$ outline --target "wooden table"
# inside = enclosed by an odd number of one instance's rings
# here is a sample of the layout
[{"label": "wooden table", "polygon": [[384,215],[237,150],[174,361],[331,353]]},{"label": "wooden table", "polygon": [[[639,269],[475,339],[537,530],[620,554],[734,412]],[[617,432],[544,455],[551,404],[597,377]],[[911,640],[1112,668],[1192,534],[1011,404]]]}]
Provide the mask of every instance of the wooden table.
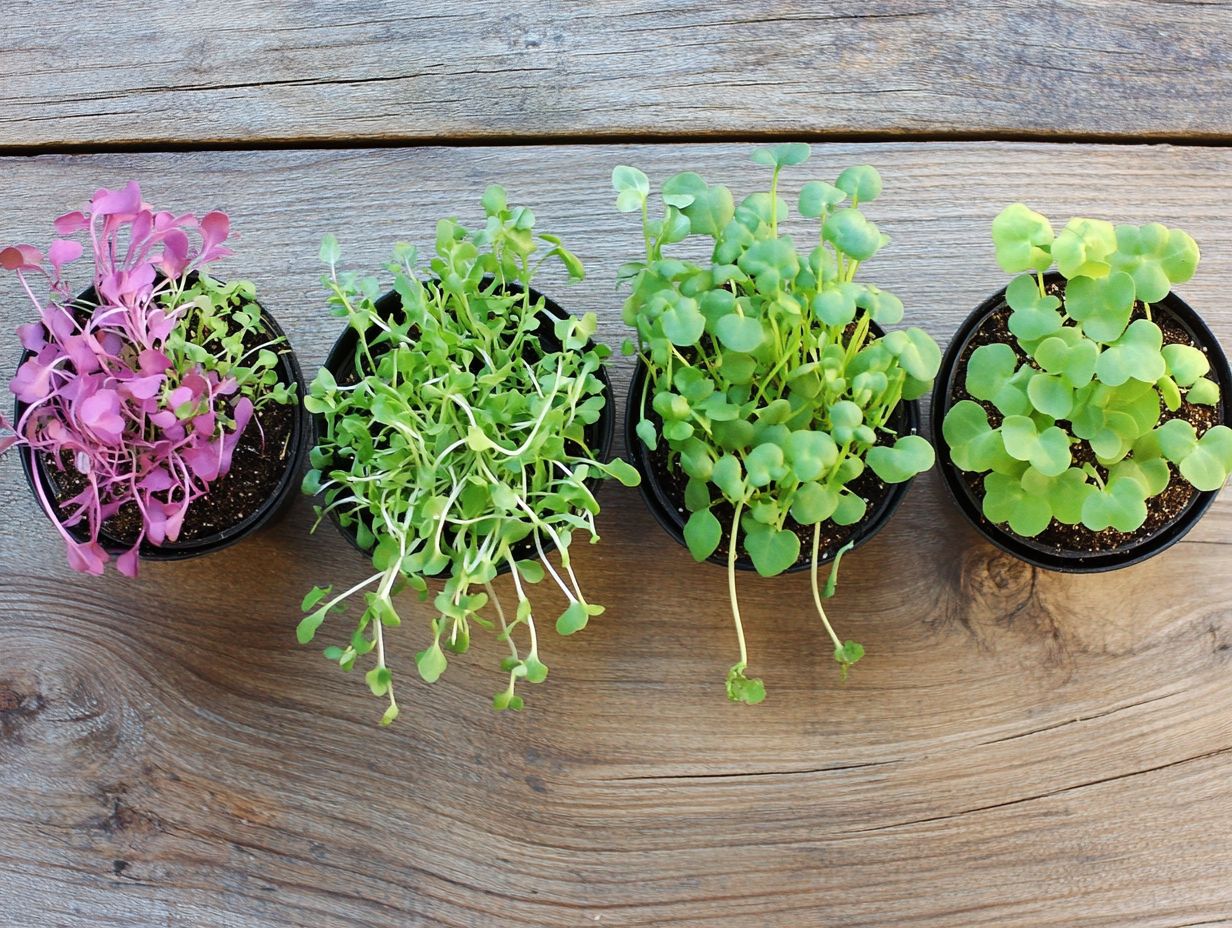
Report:
[{"label": "wooden table", "polygon": [[[552,673],[521,714],[490,712],[495,642],[486,636],[433,687],[408,671],[423,628],[408,622],[393,647],[403,672],[401,720],[378,730],[379,700],[293,637],[300,597],[315,582],[358,580],[365,566],[330,528],[311,535],[307,500],[265,535],[202,561],[144,567],[140,581],[74,576],[10,455],[0,466],[0,918],[3,926],[520,926],[1189,928],[1232,925],[1232,497],[1226,495],[1184,542],[1143,566],[1081,578],[1037,571],[984,544],[945,498],[935,473],[917,480],[891,526],[848,562],[831,612],[870,652],[845,685],[839,683],[803,579],[739,579],[751,650],[771,695],[756,709],[726,703],[721,682],[734,650],[723,570],[696,564],[661,532],[632,489],[603,492],[602,543],[575,556],[605,614],[579,637],[547,643]],[[746,159],[751,137],[812,139],[811,178],[866,160],[883,170],[887,191],[870,212],[896,240],[866,270],[943,344],[968,310],[1004,282],[987,237],[992,215],[1019,197],[1061,222],[1074,213],[1183,225],[1203,246],[1202,269],[1181,291],[1232,348],[1232,8],[1225,3],[867,0],[599,5],[354,2],[183,4],[18,3],[0,34],[0,239],[46,241],[51,217],[82,202],[94,187],[139,178],[151,200],[191,209],[226,208],[241,236],[240,253],[219,271],[254,278],[311,373],[339,331],[318,287],[317,241],[332,229],[354,265],[376,267],[398,238],[427,243],[439,215],[475,218],[483,186],[501,181],[587,261],[587,281],[553,293],[575,311],[597,310],[606,342],[623,339],[613,273],[641,244],[635,225],[613,209],[610,168],[627,161],[658,178],[688,167],[747,191],[763,177]],[[0,277],[0,356],[14,360],[27,307],[13,277]],[[631,364],[616,359],[612,369],[622,403]]]}]

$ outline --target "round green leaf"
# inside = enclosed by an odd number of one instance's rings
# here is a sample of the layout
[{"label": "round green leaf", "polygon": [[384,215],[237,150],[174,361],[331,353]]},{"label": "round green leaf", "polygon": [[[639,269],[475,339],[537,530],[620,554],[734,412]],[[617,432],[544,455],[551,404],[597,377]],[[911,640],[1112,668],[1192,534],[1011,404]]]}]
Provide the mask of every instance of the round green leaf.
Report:
[{"label": "round green leaf", "polygon": [[878,171],[870,165],[859,165],[849,167],[842,171],[836,181],[836,186],[855,200],[866,202],[874,200],[879,196],[882,190],[882,180]]},{"label": "round green leaf", "polygon": [[749,157],[753,162],[767,166],[790,166],[804,163],[810,157],[811,149],[807,143],[800,143],[784,143],[761,149],[755,150]]},{"label": "round green leaf", "polygon": [[837,446],[831,435],[823,431],[797,430],[791,433],[785,446],[786,459],[797,479],[803,482],[816,480],[834,465],[838,452]]},{"label": "round green leaf", "polygon": [[838,504],[831,518],[836,525],[854,525],[864,518],[867,510],[867,502],[859,496],[845,489],[840,492]]},{"label": "round green leaf", "polygon": [[759,488],[781,479],[786,473],[786,469],[783,451],[777,444],[763,442],[751,450],[745,458],[745,468],[750,485]]},{"label": "round green leaf", "polygon": [[1209,360],[1204,352],[1192,346],[1180,344],[1169,344],[1162,347],[1162,351],[1168,371],[1174,381],[1181,387],[1189,387],[1210,370]]},{"label": "round green leaf", "polygon": [[1110,386],[1117,386],[1131,379],[1153,384],[1166,374],[1166,364],[1162,351],[1162,332],[1154,322],[1144,319],[1138,319],[1131,324],[1120,337],[1100,354],[1096,364],[1096,375],[1101,382]]},{"label": "round green leaf", "polygon": [[1049,426],[1041,432],[1037,430],[1035,422],[1027,416],[1015,415],[1006,417],[1001,426],[1001,432],[1007,452],[1017,460],[1028,462],[1046,476],[1057,476],[1070,466],[1071,458],[1068,435],[1057,426]]},{"label": "round green leaf", "polygon": [[1062,275],[1071,279],[1080,276],[1095,278],[1106,276],[1110,269],[1109,258],[1117,248],[1115,227],[1106,221],[1081,218],[1073,218],[1057,236],[1051,248],[1052,254]]},{"label": "round green leaf", "polygon": [[808,218],[818,218],[831,208],[846,199],[847,194],[842,190],[830,184],[819,181],[812,181],[805,184],[802,188],[799,196],[798,209],[801,216]]},{"label": "round green leaf", "polygon": [[898,358],[900,365],[909,376],[922,381],[931,381],[937,374],[941,360],[941,352],[935,341],[922,329],[914,327],[903,330],[896,330],[887,334],[882,341],[891,354]]},{"label": "round green leaf", "polygon": [[899,437],[893,446],[878,445],[870,449],[866,456],[866,464],[884,481],[891,484],[901,483],[927,470],[933,465],[935,458],[934,450],[927,440],[918,435],[906,435]]},{"label": "round green leaf", "polygon": [[1219,385],[1207,378],[1203,377],[1198,379],[1188,390],[1186,394],[1186,400],[1192,404],[1213,405],[1218,404],[1220,397]]},{"label": "round green leaf", "polygon": [[814,525],[830,517],[837,508],[839,501],[839,492],[812,481],[800,484],[793,495],[790,512],[791,516],[802,525]]},{"label": "round green leaf", "polygon": [[982,505],[984,516],[994,523],[1008,524],[1015,533],[1025,537],[1032,537],[1043,531],[1048,525],[1052,517],[1051,507],[1046,497],[1028,494],[1019,479],[997,473],[990,473],[984,479],[985,493]]},{"label": "round green leaf", "polygon": [[1054,419],[1067,419],[1073,407],[1073,391],[1060,376],[1046,373],[1036,373],[1028,383],[1028,396],[1036,410]]},{"label": "round green leaf", "polygon": [[772,526],[755,524],[744,535],[744,545],[759,574],[768,577],[778,575],[795,564],[799,557],[800,549],[800,539],[795,533],[787,530],[776,530]]},{"label": "round green leaf", "polygon": [[858,285],[854,286],[843,284],[822,290],[815,295],[811,304],[814,314],[826,324],[832,326],[845,326],[854,320],[856,312],[856,297],[861,289]]},{"label": "round green leaf", "polygon": [[1131,316],[1135,293],[1134,282],[1128,274],[1117,272],[1101,278],[1079,277],[1067,282],[1065,293],[1065,306],[1067,314],[1081,323],[1084,333],[1098,342],[1111,343],[1121,337]]},{"label": "round green leaf", "polygon": [[1015,203],[1005,208],[992,222],[992,234],[997,260],[1004,271],[1013,274],[1029,271],[1045,271],[1053,264],[1050,249],[1054,237],[1052,227],[1045,217],[1031,210],[1022,203]]},{"label": "round green leaf", "polygon": [[719,319],[715,326],[715,333],[723,346],[733,351],[745,353],[752,353],[763,343],[765,336],[762,323],[757,319],[732,313]]},{"label": "round green leaf", "polygon": [[1094,375],[1096,364],[1099,354],[1099,347],[1089,339],[1082,337],[1070,344],[1063,337],[1047,337],[1035,347],[1033,354],[1035,360],[1044,371],[1061,376],[1068,386],[1076,389],[1086,386]]},{"label": "round green leaf", "polygon": [[696,344],[704,332],[706,320],[697,307],[696,301],[688,298],[682,298],[662,314],[659,319],[664,334],[672,344],[681,347],[688,347]]},{"label": "round green leaf", "polygon": [[1104,489],[1091,493],[1084,502],[1082,512],[1082,523],[1093,531],[1100,531],[1112,527],[1121,532],[1132,532],[1141,527],[1147,518],[1146,495],[1144,488],[1135,480],[1128,477],[1120,477],[1110,480]]},{"label": "round green leaf", "polygon": [[1019,339],[1025,342],[1031,342],[1052,334],[1062,327],[1063,320],[1058,310],[1062,302],[1056,296],[1041,294],[1036,279],[1029,275],[1022,275],[1015,278],[1007,288],[1006,300],[1012,310],[1008,323],[1009,330]]},{"label": "round green leaf", "polygon": [[1192,451],[1184,457],[1179,466],[1181,476],[1199,491],[1216,491],[1223,486],[1232,470],[1232,430],[1221,424],[1207,430]]},{"label": "round green leaf", "polygon": [[859,210],[849,207],[835,210],[826,219],[823,225],[822,233],[825,240],[842,253],[858,261],[868,260],[878,251],[882,244],[882,235],[875,225],[866,218]]},{"label": "round green leaf", "polygon": [[716,550],[721,540],[722,530],[719,521],[709,509],[702,509],[691,514],[684,527],[684,534],[687,547],[696,561],[704,561]]}]

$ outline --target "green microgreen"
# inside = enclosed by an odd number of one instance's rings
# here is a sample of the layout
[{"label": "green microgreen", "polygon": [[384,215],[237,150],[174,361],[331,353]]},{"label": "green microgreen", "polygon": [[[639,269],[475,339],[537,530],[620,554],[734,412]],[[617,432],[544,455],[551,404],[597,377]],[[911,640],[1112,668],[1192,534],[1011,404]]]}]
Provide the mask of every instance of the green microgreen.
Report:
[{"label": "green microgreen", "polygon": [[[942,433],[958,469],[983,474],[985,517],[1027,538],[1040,534],[1053,522],[1134,533],[1148,519],[1147,501],[1165,491],[1174,470],[1197,490],[1217,490],[1232,472],[1232,429],[1217,424],[1199,436],[1192,423],[1165,416],[1186,404],[1216,406],[1221,395],[1204,351],[1186,344],[1164,344],[1163,329],[1153,320],[1152,309],[1176,285],[1192,278],[1199,260],[1198,246],[1185,232],[1153,223],[1138,227],[1076,217],[1055,236],[1050,221],[1021,204],[1012,204],[997,216],[991,228],[998,263],[1015,277],[1007,287],[1008,326],[1018,345],[991,343],[976,348],[968,358],[964,387],[972,399],[959,400],[946,413]],[[1047,287],[1043,274],[1055,265],[1065,284],[1059,289]],[[1073,453],[1084,443],[1095,457],[1095,464]],[[999,415],[995,426],[989,417],[990,407]]]},{"label": "green microgreen", "polygon": [[[570,561],[570,545],[577,532],[597,541],[594,518],[600,512],[589,483],[608,475],[632,486],[638,473],[624,461],[603,462],[587,436],[608,401],[597,373],[609,349],[593,343],[596,315],[556,318],[529,287],[544,260],[558,259],[574,280],[583,277],[581,262],[552,235],[535,232],[532,211],[507,205],[504,190],[493,185],[482,196],[486,224],[473,231],[451,218],[439,222],[428,277],[420,278],[416,249],[400,243],[388,267],[399,304],[396,312],[378,309],[379,280],[338,269],[339,248],[331,235],[321,245],[330,305],[358,337],[354,357],[337,377],[324,367],[315,378],[305,406],[324,422],[304,483],[305,493],[324,495],[317,519],[331,511],[372,555],[373,574],[341,593],[319,586],[305,596],[298,640],[307,644],[327,617],[361,594],[363,607],[350,640],[324,653],[348,671],[363,657],[371,666],[365,679],[374,694],[388,698],[385,725],[398,715],[383,631],[402,622],[393,597],[405,585],[427,600],[430,581],[439,578],[428,640],[415,657],[420,678],[433,683],[447,668],[447,654],[467,651],[472,625],[493,629],[510,653],[500,662],[508,683],[492,700],[496,709],[521,709],[518,682],[541,683],[547,674],[527,586],[550,577],[569,603],[555,624],[561,635],[576,633],[604,608],[585,599]],[[492,582],[507,568],[517,597],[514,609],[505,610]]]},{"label": "green microgreen", "polygon": [[[781,169],[806,162],[810,146],[794,143],[755,150],[751,160],[772,169],[769,191],[752,193],[737,203],[731,191],[688,171],[666,179],[660,189],[662,213],[651,218],[649,178],[635,167],[619,166],[612,173],[619,211],[640,213],[646,259],[622,266],[620,278],[632,287],[622,315],[638,337],[625,348],[638,354],[649,372],[642,395],[631,399],[643,413],[635,432],[651,451],[665,443],[670,464],[686,474],[684,541],[697,561],[714,557],[726,539],[729,592],[740,657],[728,672],[727,694],[734,702],[757,703],[766,695],[762,681],[747,677],[748,658],[736,589],[736,563],[741,545],[761,575],[774,576],[808,559],[817,608],[843,674],[864,654],[861,645],[838,638],[821,604],[833,592],[840,552],[835,552],[831,580],[822,596],[817,583],[823,523],[851,526],[865,517],[869,502],[851,487],[867,467],[885,483],[900,483],[933,465],[933,448],[919,435],[896,435],[892,419],[900,403],[926,393],[940,365],[940,351],[923,329],[911,328],[877,336],[870,325],[896,325],[904,313],[900,299],[854,276],[889,240],[860,208],[881,195],[882,179],[871,165],[849,167],[832,182],[805,182],[796,201],[801,217],[815,221],[815,243],[801,248],[781,229],[790,209],[779,188]],[[665,248],[692,237],[711,251],[703,262],[665,256]],[[801,552],[801,538],[811,535],[811,552]]]}]

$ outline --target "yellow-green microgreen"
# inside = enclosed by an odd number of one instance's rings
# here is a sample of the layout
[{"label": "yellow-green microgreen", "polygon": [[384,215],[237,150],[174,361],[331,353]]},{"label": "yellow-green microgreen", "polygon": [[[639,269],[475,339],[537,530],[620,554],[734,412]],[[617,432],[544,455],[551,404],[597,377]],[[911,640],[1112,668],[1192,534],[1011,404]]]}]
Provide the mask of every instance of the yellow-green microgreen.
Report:
[{"label": "yellow-green microgreen", "polygon": [[[1026,360],[1007,343],[977,346],[967,361],[965,391],[1002,414],[994,428],[982,403],[963,398],[947,411],[942,430],[954,463],[960,470],[984,474],[984,516],[1026,538],[1041,534],[1052,522],[1133,533],[1147,521],[1147,501],[1163,492],[1172,479],[1172,467],[1200,492],[1219,489],[1232,471],[1232,429],[1217,424],[1199,436],[1192,424],[1177,418],[1161,423],[1164,408],[1176,413],[1184,402],[1212,406],[1220,401],[1219,385],[1207,376],[1211,363],[1201,349],[1185,344],[1164,344],[1164,333],[1152,317],[1152,305],[1163,300],[1174,285],[1191,279],[1199,262],[1199,248],[1187,233],[1155,223],[1139,227],[1075,217],[1056,235],[1048,219],[1018,202],[1003,210],[991,225],[998,264],[1015,277],[1007,287],[1008,326]],[[1054,267],[1066,281],[1059,297],[1046,287],[1044,274]],[[1073,448],[1085,441],[1098,463],[1074,459]],[[1131,320],[1137,302],[1146,316]]]},{"label": "yellow-green microgreen", "polygon": [[[358,336],[353,359],[338,376],[323,368],[314,380],[305,406],[324,422],[304,483],[305,493],[324,495],[317,519],[331,511],[371,554],[375,573],[341,593],[317,586],[305,598],[297,638],[307,644],[327,617],[362,592],[364,607],[348,644],[326,648],[325,655],[347,670],[370,654],[366,679],[373,693],[388,698],[385,725],[398,715],[383,631],[401,624],[393,597],[405,583],[426,599],[431,578],[444,578],[435,598],[430,641],[415,657],[420,677],[433,683],[446,668],[445,651],[466,652],[472,624],[494,629],[510,653],[501,663],[509,682],[493,699],[495,709],[521,709],[518,680],[539,683],[547,676],[527,586],[550,576],[569,602],[555,627],[562,636],[577,632],[604,608],[585,599],[570,561],[570,544],[576,531],[597,542],[594,518],[600,510],[588,483],[605,475],[636,485],[638,473],[624,461],[602,462],[590,438],[607,400],[597,372],[609,349],[591,342],[596,316],[552,318],[542,299],[531,296],[530,285],[542,261],[558,258],[574,280],[583,277],[582,264],[554,236],[535,232],[531,209],[507,206],[504,189],[492,186],[484,193],[485,226],[471,231],[452,218],[440,221],[428,279],[419,279],[415,248],[399,244],[388,267],[401,307],[394,313],[378,310],[378,280],[338,270],[338,242],[330,235],[321,245],[330,304]],[[505,611],[491,582],[507,567],[511,572],[517,601],[513,611]],[[559,567],[547,557],[553,547],[559,554]],[[496,618],[480,615],[489,606]]]},{"label": "yellow-green microgreen", "polygon": [[[781,228],[789,207],[778,191],[781,169],[808,160],[809,145],[794,143],[754,151],[752,160],[771,169],[770,191],[750,194],[737,205],[730,190],[688,171],[669,178],[661,185],[662,216],[650,218],[650,183],[642,171],[623,165],[612,172],[618,210],[641,213],[645,260],[624,264],[619,277],[633,289],[624,306],[624,321],[638,333],[625,352],[637,352],[648,369],[644,395],[632,399],[643,413],[636,434],[652,450],[665,441],[670,463],[687,474],[685,541],[696,560],[712,557],[726,536],[729,591],[740,656],[727,675],[727,695],[734,701],[757,703],[765,697],[762,680],[746,677],[748,658],[735,584],[737,550],[742,546],[761,575],[776,576],[803,560],[797,527],[812,527],[810,562],[815,603],[843,674],[864,654],[858,642],[841,640],[826,617],[821,600],[834,593],[840,550],[823,594],[817,579],[822,524],[853,525],[865,518],[868,501],[849,488],[867,466],[886,483],[900,483],[933,465],[933,448],[917,435],[895,436],[891,418],[901,402],[926,393],[939,367],[940,353],[934,341],[919,327],[877,336],[869,326],[899,323],[904,306],[893,294],[854,280],[856,271],[889,241],[859,208],[881,194],[882,179],[871,165],[849,167],[832,183],[811,180],[798,193],[799,214],[818,223],[816,244],[801,252]],[[665,248],[692,236],[710,240],[710,260],[700,263],[664,255]],[[722,524],[714,509],[732,512]]]}]

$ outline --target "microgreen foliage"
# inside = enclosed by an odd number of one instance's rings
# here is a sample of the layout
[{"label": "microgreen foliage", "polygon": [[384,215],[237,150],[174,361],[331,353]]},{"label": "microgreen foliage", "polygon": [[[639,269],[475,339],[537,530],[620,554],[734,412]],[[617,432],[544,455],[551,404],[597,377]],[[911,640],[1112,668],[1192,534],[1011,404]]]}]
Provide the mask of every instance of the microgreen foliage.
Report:
[{"label": "microgreen foliage", "polygon": [[[1164,415],[1180,410],[1183,404],[1216,405],[1220,393],[1203,350],[1184,344],[1164,344],[1164,333],[1152,317],[1152,305],[1193,276],[1199,260],[1198,246],[1185,232],[1155,224],[1138,227],[1076,217],[1056,234],[1047,219],[1021,204],[1012,204],[993,220],[992,235],[999,264],[1015,277],[1007,287],[1008,325],[1019,350],[1004,342],[981,345],[969,355],[964,387],[971,397],[950,407],[942,431],[957,468],[984,474],[984,516],[1028,538],[1040,534],[1054,521],[1100,531],[1136,532],[1148,517],[1147,501],[1168,487],[1174,469],[1197,490],[1218,490],[1232,471],[1232,430],[1218,424],[1199,436],[1191,423]],[[1066,283],[1059,289],[1048,288],[1043,274],[1055,265]],[[1096,461],[1076,459],[1075,452],[1085,442]]]},{"label": "microgreen foliage", "polygon": [[[143,526],[131,547],[117,558],[117,569],[134,577],[141,543],[176,542],[189,506],[230,468],[232,454],[255,412],[268,402],[295,403],[294,388],[280,383],[277,365],[282,338],[268,338],[250,283],[223,284],[205,275],[207,265],[232,253],[223,244],[229,234],[229,218],[219,211],[197,216],[158,211],[143,200],[136,181],[119,190],[99,189],[83,209],[55,219],[56,237],[45,255],[31,245],[14,245],[0,250],[0,267],[15,272],[40,317],[18,331],[28,355],[9,386],[24,408],[13,428],[0,415],[0,450],[22,443],[55,468],[74,468],[85,487],[60,505],[67,514],[61,522],[41,480],[33,481],[40,501],[64,539],[72,568],[101,575],[110,556],[99,538],[104,522],[125,507],[136,506]],[[83,238],[89,243],[93,260],[93,283],[86,299],[77,298],[64,269],[84,255]],[[35,293],[35,282],[46,284],[46,296]],[[68,530],[82,525],[84,541]]]},{"label": "microgreen foliage", "polygon": [[[527,587],[550,576],[569,602],[555,623],[558,634],[571,635],[604,609],[585,600],[570,562],[570,544],[577,531],[596,541],[594,518],[600,509],[587,483],[607,475],[633,486],[639,475],[624,461],[601,462],[587,443],[587,426],[598,421],[606,400],[597,372],[609,349],[591,342],[597,317],[557,318],[529,291],[537,269],[546,259],[559,259],[574,280],[583,277],[582,264],[553,235],[535,232],[531,209],[507,206],[504,190],[493,185],[484,193],[485,226],[470,231],[452,218],[440,221],[428,277],[420,279],[415,248],[399,244],[388,267],[401,310],[393,314],[378,309],[379,281],[338,269],[339,249],[332,235],[321,245],[330,304],[358,336],[354,358],[340,378],[323,368],[314,380],[305,406],[325,421],[304,482],[305,493],[324,495],[318,516],[332,510],[371,555],[375,573],[341,594],[318,586],[305,597],[297,638],[307,644],[327,617],[363,593],[358,621],[348,644],[326,648],[326,655],[348,671],[362,658],[372,665],[365,677],[373,693],[389,699],[383,725],[398,715],[383,630],[401,624],[393,595],[406,584],[427,600],[431,578],[443,578],[425,647],[415,656],[420,677],[433,683],[447,667],[446,651],[466,652],[472,624],[495,629],[510,653],[500,662],[509,682],[492,700],[496,709],[521,709],[517,682],[541,683],[547,675]],[[506,612],[491,583],[503,568],[510,568],[517,606]],[[559,348],[538,334],[545,315]],[[559,568],[547,556],[553,547],[559,554]]]},{"label": "microgreen foliage", "polygon": [[[645,259],[624,265],[619,275],[633,290],[624,305],[624,320],[638,335],[625,351],[638,353],[648,369],[644,394],[631,400],[654,411],[640,419],[636,433],[651,451],[665,443],[670,463],[687,475],[685,540],[695,559],[706,560],[726,544],[729,590],[741,657],[728,674],[727,693],[731,700],[755,704],[765,697],[762,681],[746,677],[748,660],[735,585],[736,552],[742,545],[760,574],[774,577],[801,561],[800,529],[812,526],[811,570],[815,602],[843,673],[864,654],[858,643],[841,641],[821,608],[837,577],[838,556],[824,596],[817,578],[822,524],[855,525],[865,516],[868,502],[850,487],[868,467],[885,483],[900,483],[933,465],[933,449],[922,436],[895,436],[889,421],[901,402],[926,393],[939,366],[941,352],[923,329],[911,328],[876,337],[869,325],[894,325],[902,319],[903,304],[890,293],[854,279],[858,268],[889,241],[860,208],[881,194],[882,179],[871,165],[848,167],[833,182],[807,181],[798,192],[798,213],[815,224],[816,243],[801,248],[780,229],[790,209],[778,190],[782,168],[805,163],[810,146],[796,143],[756,150],[751,160],[771,170],[770,189],[735,200],[731,191],[688,171],[669,178],[661,185],[662,214],[650,218],[650,182],[639,169],[621,165],[612,172],[618,210],[641,213]],[[710,259],[701,263],[665,255],[665,249],[692,236],[704,240]]]}]

